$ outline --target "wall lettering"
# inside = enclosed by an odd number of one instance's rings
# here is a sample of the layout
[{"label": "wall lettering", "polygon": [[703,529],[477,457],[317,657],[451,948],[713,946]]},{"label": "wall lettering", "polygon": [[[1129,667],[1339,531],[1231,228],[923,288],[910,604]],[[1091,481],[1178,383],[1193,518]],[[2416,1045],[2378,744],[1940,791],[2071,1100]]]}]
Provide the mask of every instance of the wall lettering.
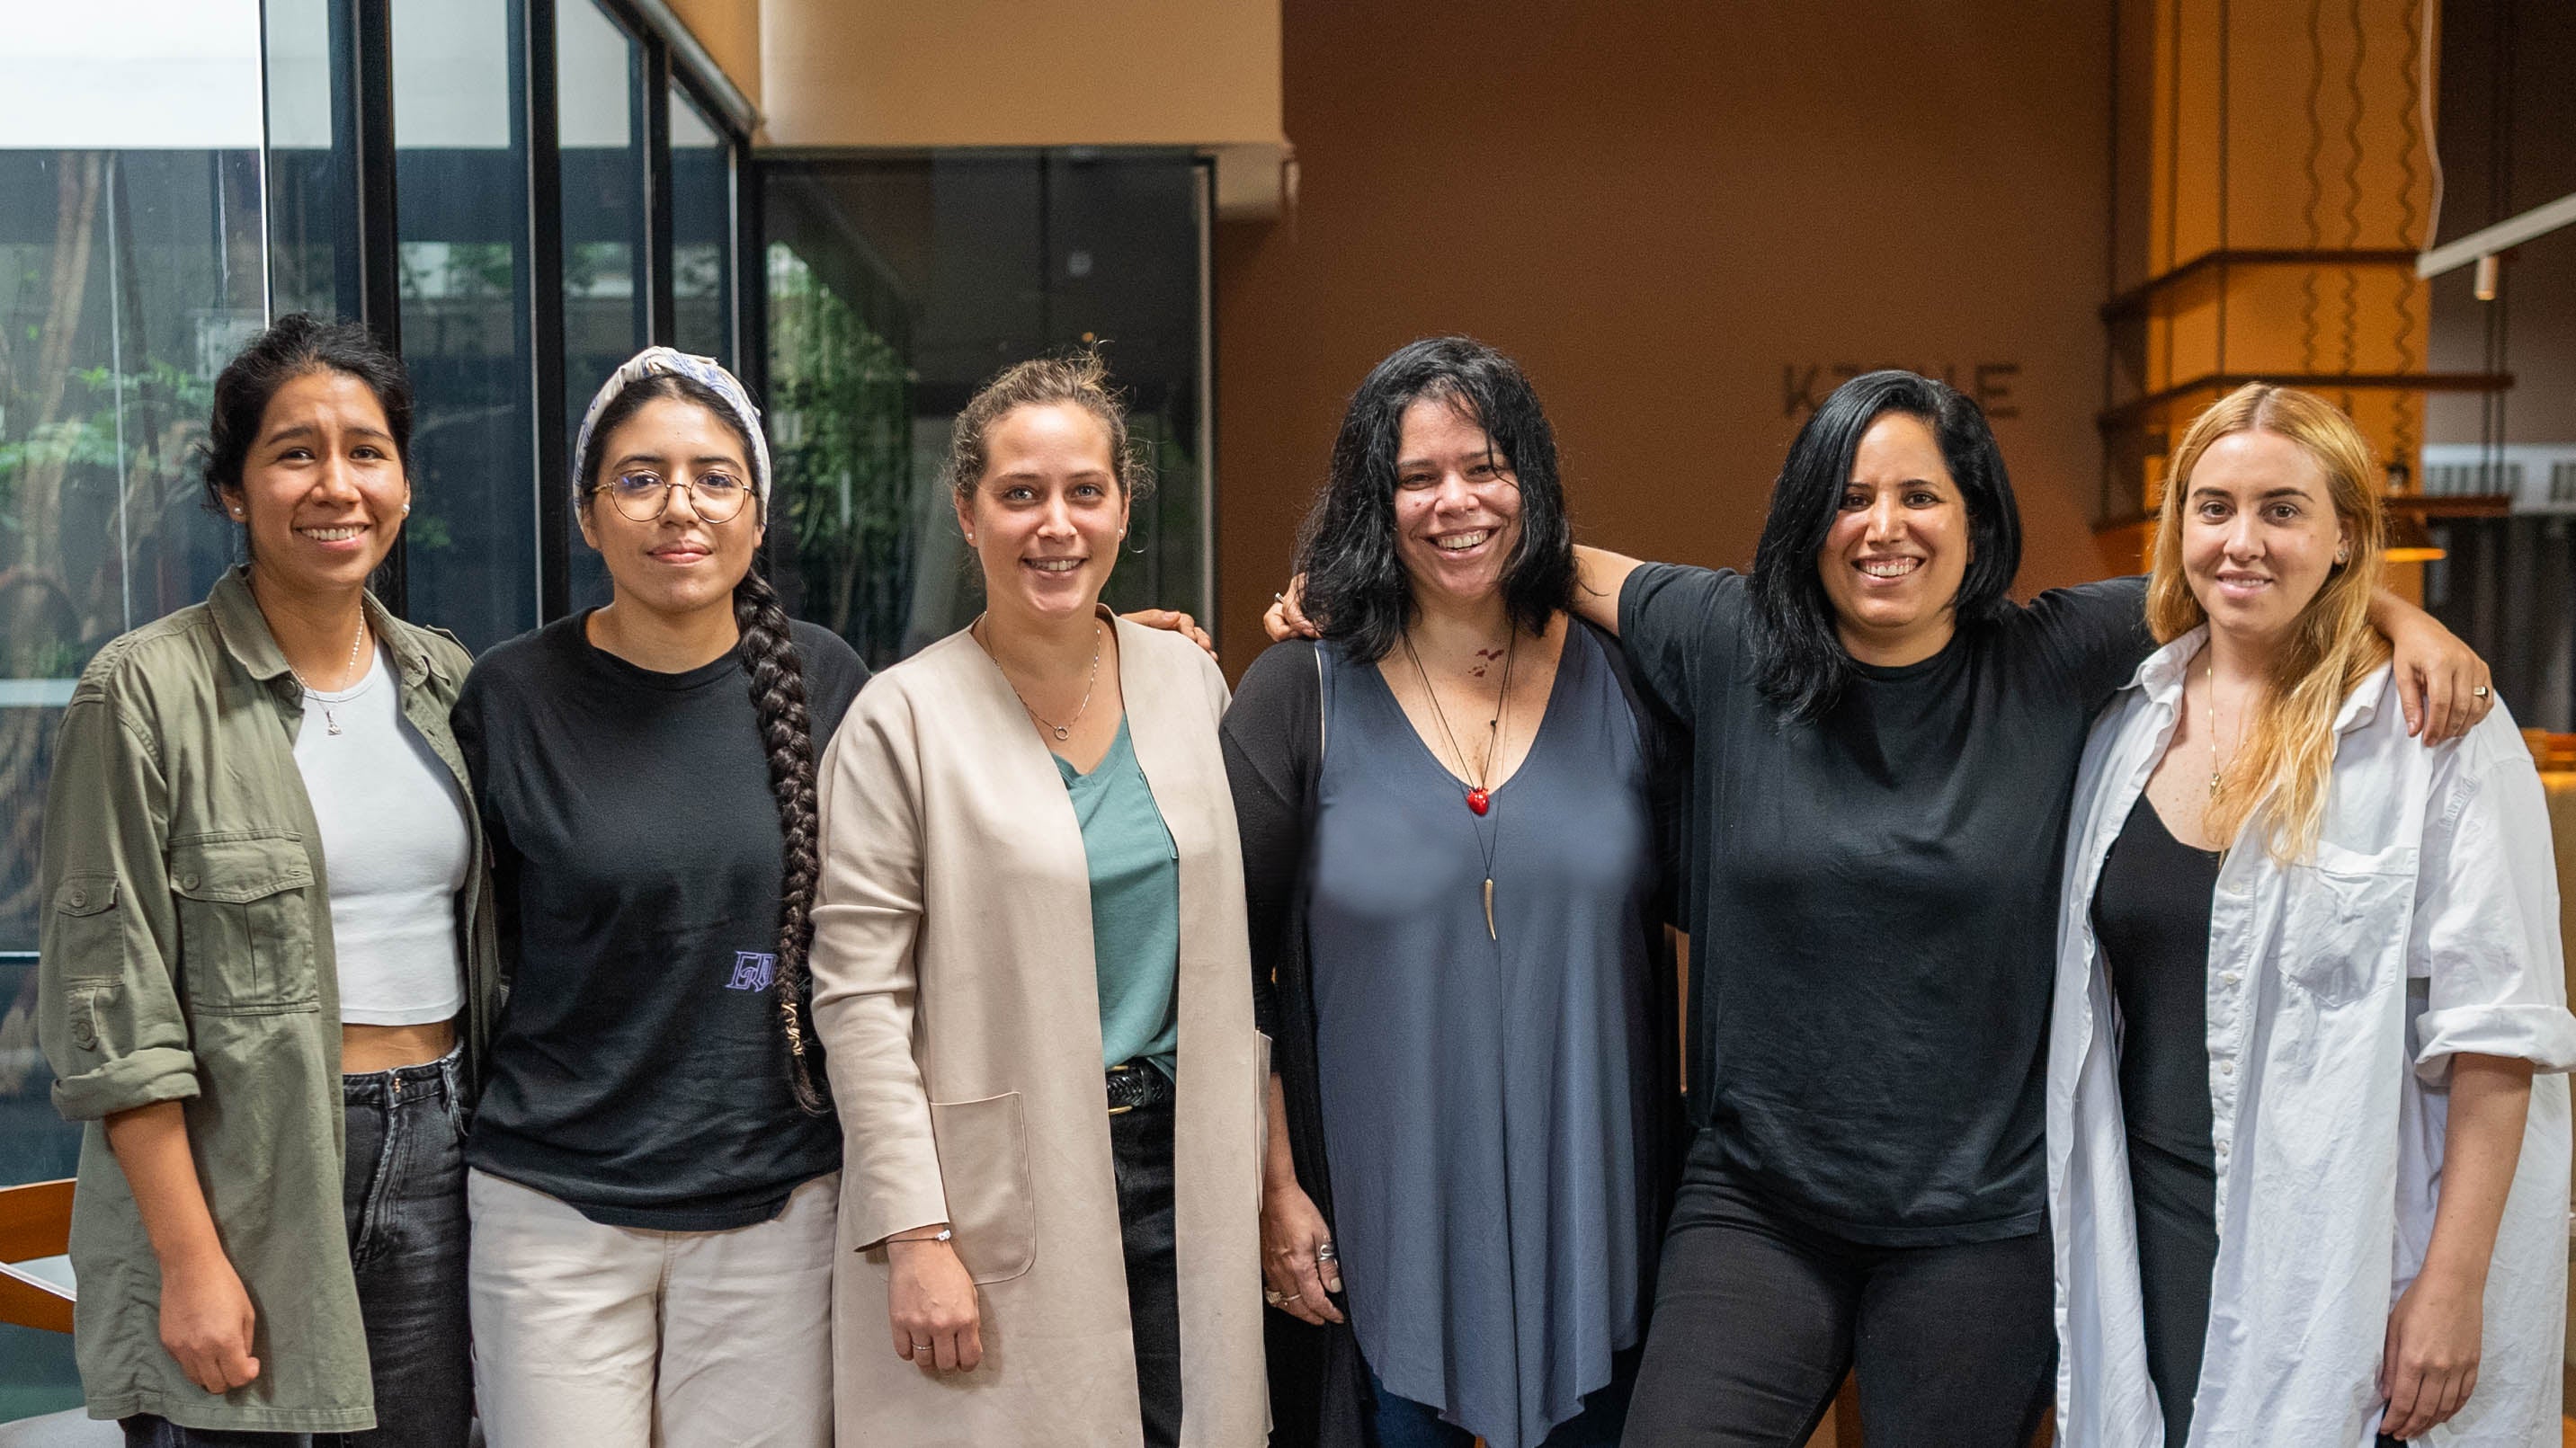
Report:
[{"label": "wall lettering", "polygon": [[[1906,368],[1941,380],[1977,401],[1991,421],[2015,419],[2019,413],[2014,389],[2022,368],[2016,361],[1985,361],[1968,365],[1964,383],[1959,363]],[[1835,387],[1867,372],[1906,365],[1889,361],[1865,366],[1848,362],[1782,364],[1783,416],[1804,419]]]}]

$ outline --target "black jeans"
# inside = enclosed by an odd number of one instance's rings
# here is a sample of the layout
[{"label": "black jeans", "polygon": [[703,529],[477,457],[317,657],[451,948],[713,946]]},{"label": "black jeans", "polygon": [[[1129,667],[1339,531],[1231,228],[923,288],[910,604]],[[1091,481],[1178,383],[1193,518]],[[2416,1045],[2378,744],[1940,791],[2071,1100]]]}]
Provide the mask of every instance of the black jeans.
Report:
[{"label": "black jeans", "polygon": [[1695,1151],[1678,1195],[1663,1255],[1654,1318],[1628,1417],[1628,1448],[1799,1448],[1822,1418],[1846,1372],[1856,1370],[1864,1434],[1874,1448],[2026,1448],[2047,1407],[2055,1357],[2052,1254],[2046,1232],[1989,1242],[1912,1247],[1862,1245],[1822,1232],[1759,1199]]},{"label": "black jeans", "polygon": [[1144,1443],[1147,1448],[1178,1448],[1182,1413],[1182,1386],[1175,1244],[1174,1110],[1167,1100],[1111,1116],[1110,1127]]},{"label": "black jeans", "polygon": [[343,1078],[346,1136],[344,1199],[347,1239],[368,1346],[377,1428],[363,1432],[303,1434],[185,1428],[148,1414],[122,1420],[129,1448],[467,1448],[472,1412],[466,1283],[467,1239],[458,1054],[445,1060]]}]

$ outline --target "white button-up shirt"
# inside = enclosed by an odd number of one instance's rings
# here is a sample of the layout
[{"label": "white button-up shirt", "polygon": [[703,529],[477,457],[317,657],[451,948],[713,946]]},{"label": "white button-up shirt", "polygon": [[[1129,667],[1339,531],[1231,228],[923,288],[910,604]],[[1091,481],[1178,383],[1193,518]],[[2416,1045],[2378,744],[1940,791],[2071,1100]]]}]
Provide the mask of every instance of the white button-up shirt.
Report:
[{"label": "white button-up shirt", "polygon": [[[2253,825],[2224,859],[2211,912],[2206,1003],[2219,1245],[2190,1444],[2371,1448],[2383,1410],[2375,1386],[2390,1309],[2421,1267],[2434,1224],[2447,1117],[2448,1057],[2459,1052],[2530,1059],[2545,1073],[2576,1067],[2576,1020],[2566,1008],[2551,839],[2535,764],[2501,706],[2463,738],[2428,748],[2407,735],[2387,667],[2345,701],[2320,841],[2311,860],[2283,867]],[[2096,724],[2080,768],[2066,856],[2046,1103],[2048,1185],[2057,1269],[2059,1441],[2067,1448],[2162,1448],[2162,1417],[2150,1380],[2118,1065],[2119,1017],[2092,924],[2092,899],[2106,856],[2175,732],[2187,666],[2205,638],[2198,630],[2152,655]],[[2486,1286],[2482,1360],[2471,1400],[2423,1443],[2558,1446],[2571,1149],[2567,1077],[2541,1074]]]}]

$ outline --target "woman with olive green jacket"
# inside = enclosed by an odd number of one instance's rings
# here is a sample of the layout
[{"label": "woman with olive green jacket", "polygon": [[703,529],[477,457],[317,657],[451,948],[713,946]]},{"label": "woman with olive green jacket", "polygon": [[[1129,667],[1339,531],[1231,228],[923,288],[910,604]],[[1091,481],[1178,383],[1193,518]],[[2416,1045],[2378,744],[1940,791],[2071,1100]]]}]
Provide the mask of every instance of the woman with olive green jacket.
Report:
[{"label": "woman with olive green jacket", "polygon": [[324,1435],[351,1448],[466,1448],[471,1432],[462,1115],[495,1004],[497,957],[484,845],[449,716],[470,661],[453,637],[398,620],[364,589],[410,512],[410,389],[399,362],[360,327],[290,313],[262,334],[217,377],[203,471],[211,505],[239,527],[248,564],[221,577],[208,599],[110,641],[84,671],[57,729],[41,856],[39,1032],[61,1114],[85,1126],[69,1251],[79,1279],[75,1349],[90,1415],[121,1420],[128,1443],[173,1448],[252,1435]]},{"label": "woman with olive green jacket", "polygon": [[[367,1342],[349,1253],[319,1248],[343,1234],[341,1011],[325,869],[313,810],[291,750],[303,694],[238,571],[219,581],[210,598],[111,643],[84,672],[61,726],[48,802],[41,882],[51,903],[40,945],[41,1030],[60,1114],[85,1126],[70,1250],[81,1280],[75,1310],[77,1354],[92,1416],[146,1413],[207,1427],[306,1432],[364,1429],[374,1421]],[[156,1331],[161,1275],[125,1173],[107,1147],[105,1117],[165,1100],[182,1102],[210,1213],[259,1316],[260,1376],[218,1398],[188,1380]],[[396,620],[369,597],[366,616],[402,679],[401,708],[462,786],[465,772],[446,721],[470,659],[449,635]],[[473,863],[457,908],[467,987],[458,1026],[468,1075],[480,1059],[497,964],[480,829],[472,824]]]}]

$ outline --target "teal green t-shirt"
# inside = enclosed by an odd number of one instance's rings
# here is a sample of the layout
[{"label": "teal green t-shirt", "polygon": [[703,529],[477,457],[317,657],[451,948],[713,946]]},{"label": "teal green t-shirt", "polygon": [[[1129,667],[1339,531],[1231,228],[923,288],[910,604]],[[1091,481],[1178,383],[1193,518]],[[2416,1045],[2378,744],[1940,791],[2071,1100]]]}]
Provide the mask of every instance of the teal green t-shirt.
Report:
[{"label": "teal green t-shirt", "polygon": [[1168,1077],[1174,1077],[1177,1046],[1176,995],[1179,939],[1177,850],[1134,755],[1124,719],[1109,751],[1088,775],[1056,756],[1080,825],[1087,857],[1104,1068],[1145,1057]]}]

